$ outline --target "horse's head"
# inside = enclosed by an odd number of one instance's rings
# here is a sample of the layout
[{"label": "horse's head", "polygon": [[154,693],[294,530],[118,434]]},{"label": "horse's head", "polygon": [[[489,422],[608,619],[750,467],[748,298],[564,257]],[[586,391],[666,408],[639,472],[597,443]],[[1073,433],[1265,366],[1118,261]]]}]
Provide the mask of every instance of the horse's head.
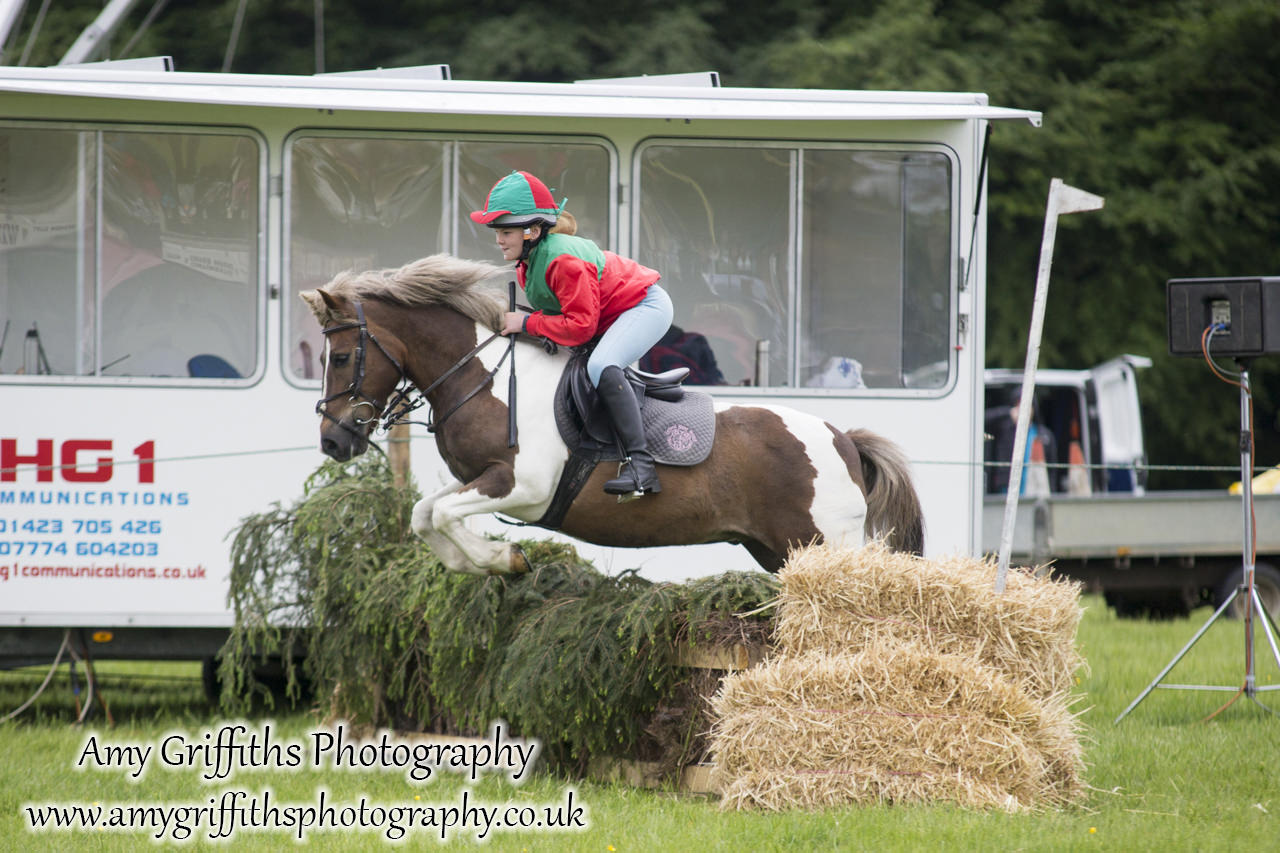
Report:
[{"label": "horse's head", "polygon": [[401,348],[399,341],[370,321],[361,302],[334,295],[324,289],[301,292],[301,297],[310,307],[324,330],[325,344],[322,354],[322,397],[315,408],[323,417],[321,425],[321,450],[336,461],[345,461],[366,451],[369,445],[369,435],[378,424],[390,397],[405,374],[400,361],[393,353]]}]

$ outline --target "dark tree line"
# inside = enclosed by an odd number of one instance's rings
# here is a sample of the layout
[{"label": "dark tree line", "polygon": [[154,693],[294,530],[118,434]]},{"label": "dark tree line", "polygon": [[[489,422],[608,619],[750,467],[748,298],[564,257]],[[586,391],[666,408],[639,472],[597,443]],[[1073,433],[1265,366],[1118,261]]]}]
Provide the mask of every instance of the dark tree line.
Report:
[{"label": "dark tree line", "polygon": [[[1127,351],[1153,357],[1156,365],[1141,376],[1149,458],[1154,464],[1234,464],[1237,460],[1237,392],[1215,379],[1201,362],[1166,355],[1164,282],[1171,277],[1280,274],[1280,114],[1274,97],[1280,83],[1280,5],[1271,0],[952,0],[694,0],[620,0],[606,4],[573,0],[555,3],[321,0],[142,0],[109,46],[113,57],[170,54],[180,70],[218,71],[229,57],[232,71],[291,74],[446,62],[460,79],[545,81],[717,69],[727,85],[749,86],[982,91],[994,104],[1043,110],[1044,128],[1003,123],[994,130],[990,170],[988,364],[1017,366],[1022,363],[1048,185],[1052,176],[1107,198],[1104,211],[1065,218],[1060,223],[1041,365],[1082,368]],[[53,4],[30,48],[29,65],[54,64],[104,3],[73,0]],[[1280,367],[1263,357],[1253,365],[1259,464],[1280,463]],[[1235,477],[1156,473],[1152,487],[1213,487]],[[6,62],[16,62],[31,33],[39,3],[30,2],[6,49]],[[228,50],[240,3],[245,13],[233,53]],[[317,50],[316,8],[323,7],[323,50]],[[137,36],[140,24],[158,8],[145,32]]]}]

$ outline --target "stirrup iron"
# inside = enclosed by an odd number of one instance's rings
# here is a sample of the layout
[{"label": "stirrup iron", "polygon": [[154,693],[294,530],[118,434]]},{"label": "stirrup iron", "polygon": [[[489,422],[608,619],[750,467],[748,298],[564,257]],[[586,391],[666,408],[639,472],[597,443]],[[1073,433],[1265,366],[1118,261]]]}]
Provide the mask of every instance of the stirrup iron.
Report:
[{"label": "stirrup iron", "polygon": [[637,488],[630,492],[617,494],[617,503],[621,504],[635,500],[644,497],[647,493],[639,487],[639,475],[631,464],[632,461],[630,456],[625,456],[619,463],[616,479],[622,478],[625,468],[631,475],[631,477],[636,484]]}]

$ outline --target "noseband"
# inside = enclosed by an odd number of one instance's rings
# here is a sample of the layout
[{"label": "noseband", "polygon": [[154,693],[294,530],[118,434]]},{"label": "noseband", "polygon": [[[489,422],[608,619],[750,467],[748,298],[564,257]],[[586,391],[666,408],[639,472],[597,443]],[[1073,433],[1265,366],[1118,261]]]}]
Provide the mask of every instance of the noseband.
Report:
[{"label": "noseband", "polygon": [[[354,424],[364,426],[372,422],[385,432],[398,423],[419,423],[408,419],[408,415],[428,402],[426,397],[468,363],[484,348],[500,336],[496,332],[457,361],[424,390],[418,391],[399,362],[368,328],[362,304],[358,301],[352,301],[357,315],[356,320],[324,328],[322,332],[326,339],[331,334],[355,328],[359,330],[359,339],[355,351],[352,380],[347,387],[319,400],[316,404],[315,411],[349,432],[359,434],[355,429],[328,413],[325,407],[329,402],[346,395],[351,403]],[[364,392],[367,341],[371,341],[396,369],[398,376],[394,392],[386,405],[382,406]],[[439,419],[433,420],[430,409],[425,426],[430,433],[436,432],[449,417],[491,383],[498,370],[511,352],[510,346],[495,367],[488,372],[484,380],[455,404]],[[370,414],[362,418],[355,414],[363,407],[368,407]]]}]

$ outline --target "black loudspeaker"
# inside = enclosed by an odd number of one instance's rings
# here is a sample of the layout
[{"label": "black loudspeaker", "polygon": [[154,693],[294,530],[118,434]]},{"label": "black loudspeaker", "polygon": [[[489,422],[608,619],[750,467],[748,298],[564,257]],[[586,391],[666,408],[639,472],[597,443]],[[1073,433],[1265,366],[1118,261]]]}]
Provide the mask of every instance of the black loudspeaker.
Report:
[{"label": "black loudspeaker", "polygon": [[1224,278],[1171,279],[1167,283],[1168,342],[1170,355],[1202,357],[1202,337],[1206,329],[1216,324],[1221,326],[1212,333],[1209,354],[1214,357],[1249,358],[1280,352],[1280,277],[1232,277]]}]

